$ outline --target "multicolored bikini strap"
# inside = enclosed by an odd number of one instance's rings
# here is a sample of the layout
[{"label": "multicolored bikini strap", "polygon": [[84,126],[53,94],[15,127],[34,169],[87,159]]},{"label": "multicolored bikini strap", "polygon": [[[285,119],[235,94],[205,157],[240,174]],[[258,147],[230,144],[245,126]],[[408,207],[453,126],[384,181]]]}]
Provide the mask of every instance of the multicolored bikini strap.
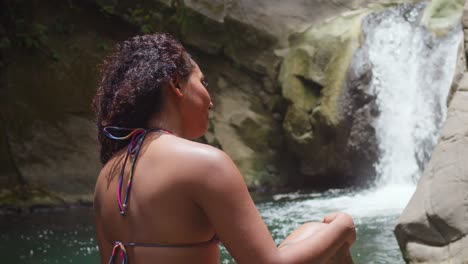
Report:
[{"label": "multicolored bikini strap", "polygon": [[[133,175],[135,165],[143,142],[147,133],[153,131],[157,131],[172,134],[171,132],[161,129],[128,128],[118,127],[112,126],[108,126],[103,128],[104,134],[111,139],[121,141],[130,140],[120,173],[117,191],[117,199],[121,216],[124,215],[128,205],[128,201],[132,185]],[[130,156],[132,156],[130,172],[123,202],[121,197],[123,181],[126,165],[128,160]],[[119,134],[123,134],[123,136],[118,136],[113,133],[120,132]]]},{"label": "multicolored bikini strap", "polygon": [[199,247],[208,246],[214,244],[219,244],[220,240],[216,233],[211,239],[207,241],[191,243],[181,244],[167,244],[145,243],[126,243],[118,241],[114,241],[114,246],[108,264],[114,264],[115,258],[119,252],[120,258],[122,260],[122,264],[127,264],[128,259],[127,254],[126,246],[135,247],[150,247],[173,248],[186,248]]},{"label": "multicolored bikini strap", "polygon": [[114,262],[117,252],[121,253],[120,254],[120,257],[122,261],[122,264],[127,264],[128,260],[127,255],[127,251],[123,243],[119,241],[115,241],[114,245],[108,264],[112,264],[116,263]]}]

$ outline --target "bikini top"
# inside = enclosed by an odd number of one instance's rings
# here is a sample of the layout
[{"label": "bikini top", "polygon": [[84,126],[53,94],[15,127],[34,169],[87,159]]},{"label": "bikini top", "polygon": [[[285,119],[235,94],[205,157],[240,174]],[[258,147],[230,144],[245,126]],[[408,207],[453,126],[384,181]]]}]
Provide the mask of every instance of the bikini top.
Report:
[{"label": "bikini top", "polygon": [[[123,217],[128,207],[128,201],[132,185],[133,175],[135,165],[144,140],[146,136],[149,132],[159,132],[174,135],[171,132],[163,129],[128,128],[112,126],[108,126],[103,129],[104,134],[110,139],[122,141],[130,140],[119,176],[117,191],[117,200],[119,207],[119,212]],[[185,248],[206,246],[212,244],[218,244],[220,241],[216,233],[209,241],[181,244],[167,244],[139,243],[115,241],[113,242],[114,246],[108,264],[114,264],[115,258],[118,252],[122,260],[122,264],[127,264],[128,260],[126,246],[139,247],[153,247],[176,248]],[[123,183],[123,179],[127,162],[130,157],[131,161],[131,165],[129,177],[123,201],[121,196]]]}]

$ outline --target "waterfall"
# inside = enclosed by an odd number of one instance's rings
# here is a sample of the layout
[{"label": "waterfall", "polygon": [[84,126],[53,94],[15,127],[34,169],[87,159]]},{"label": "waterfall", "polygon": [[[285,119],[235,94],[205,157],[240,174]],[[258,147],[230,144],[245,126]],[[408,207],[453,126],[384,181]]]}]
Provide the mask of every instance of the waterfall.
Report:
[{"label": "waterfall", "polygon": [[415,6],[405,5],[368,16],[363,25],[365,40],[372,69],[371,91],[376,97],[376,103],[380,112],[374,123],[381,156],[376,166],[378,180],[376,185],[380,188],[402,186],[414,186],[416,181],[430,157],[433,148],[437,141],[440,129],[445,119],[447,98],[455,70],[458,46],[461,40],[461,29],[442,38],[436,38],[420,24],[420,18],[425,4],[420,4]]},{"label": "waterfall", "polygon": [[376,132],[380,156],[375,166],[377,174],[375,188],[347,197],[342,197],[347,203],[345,210],[358,215],[374,215],[399,214],[409,201],[416,188],[416,183],[430,157],[446,115],[447,100],[456,66],[458,48],[463,36],[460,27],[442,37],[437,37],[426,29],[420,22],[426,3],[415,4],[405,4],[368,15],[362,23],[364,41],[360,49],[356,52],[352,66],[372,71],[367,93],[375,97],[375,103],[378,114],[372,122]]}]

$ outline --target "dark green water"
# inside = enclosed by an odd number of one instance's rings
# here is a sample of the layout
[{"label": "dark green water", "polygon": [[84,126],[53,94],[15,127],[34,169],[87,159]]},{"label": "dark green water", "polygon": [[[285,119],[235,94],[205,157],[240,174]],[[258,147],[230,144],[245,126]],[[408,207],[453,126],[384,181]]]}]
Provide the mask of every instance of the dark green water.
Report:
[{"label": "dark green water", "polygon": [[[76,208],[66,210],[50,212],[40,212],[25,216],[5,216],[0,218],[0,249],[1,263],[10,264],[20,263],[25,264],[72,263],[98,263],[98,253],[94,233],[92,210],[88,208]],[[358,239],[351,250],[355,263],[389,263],[393,264],[404,263],[392,231],[397,214],[384,216],[354,217],[358,233]],[[278,243],[303,221],[320,221],[322,216],[327,212],[319,213],[315,212],[323,209],[312,210],[306,204],[317,199],[317,195],[308,195],[299,197],[289,196],[281,198],[275,197],[277,201],[273,201],[272,197],[258,201],[257,205],[275,240]],[[221,263],[234,263],[223,247]]]}]

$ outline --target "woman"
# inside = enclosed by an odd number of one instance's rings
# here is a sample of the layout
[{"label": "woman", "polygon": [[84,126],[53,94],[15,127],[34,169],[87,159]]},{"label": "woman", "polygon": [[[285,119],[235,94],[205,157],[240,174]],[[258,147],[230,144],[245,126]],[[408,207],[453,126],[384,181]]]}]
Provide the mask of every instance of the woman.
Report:
[{"label": "woman", "polygon": [[221,241],[238,263],[351,263],[349,248],[356,238],[352,219],[347,214],[337,213],[326,216],[323,223],[309,223],[300,227],[277,248],[271,236],[254,205],[241,175],[233,162],[224,152],[210,146],[190,141],[203,135],[208,129],[208,114],[213,106],[206,88],[205,76],[180,43],[167,34],[156,34],[135,37],[122,43],[105,61],[102,68],[102,77],[94,102],[97,118],[98,136],[101,146],[101,160],[104,166],[97,180],[95,195],[95,210],[97,237],[101,256],[101,263],[116,263],[120,261],[131,264],[152,263],[219,263],[219,249],[216,242]]}]

